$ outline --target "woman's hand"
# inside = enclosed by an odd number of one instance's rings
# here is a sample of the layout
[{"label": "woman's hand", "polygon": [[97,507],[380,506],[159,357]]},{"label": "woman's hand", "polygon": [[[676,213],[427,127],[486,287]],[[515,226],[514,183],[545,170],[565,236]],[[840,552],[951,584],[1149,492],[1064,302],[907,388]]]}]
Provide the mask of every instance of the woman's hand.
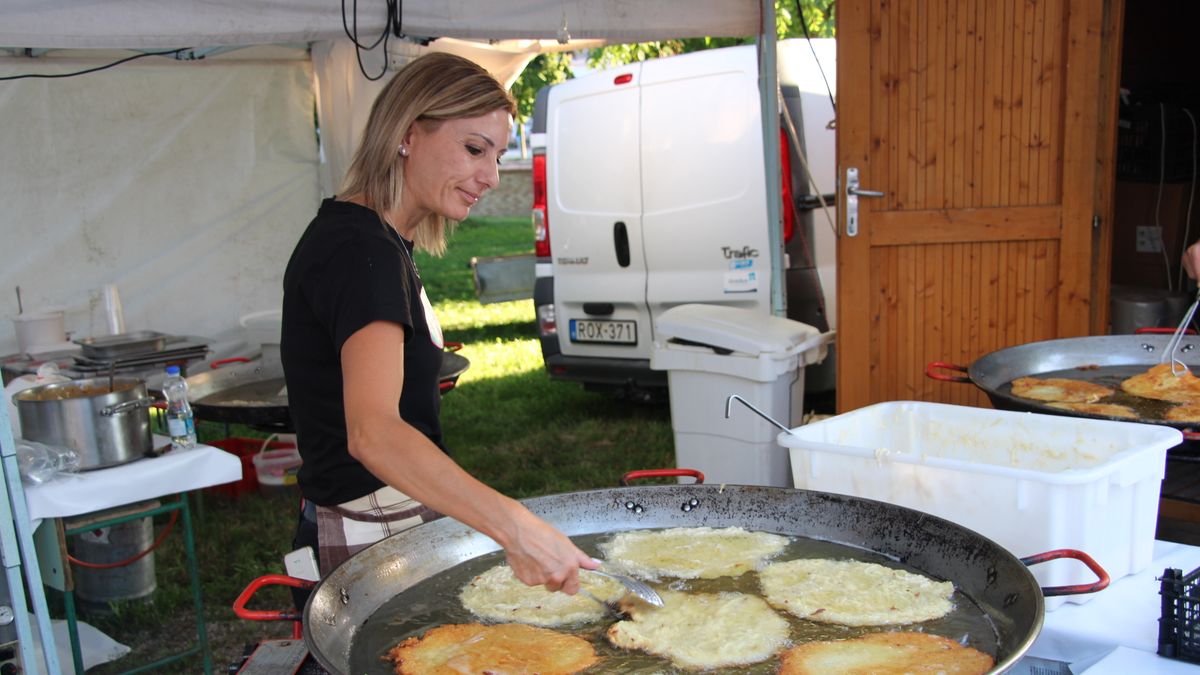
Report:
[{"label": "woman's hand", "polygon": [[513,519],[513,535],[505,547],[508,562],[515,576],[527,585],[542,585],[549,591],[561,591],[570,595],[577,593],[580,587],[578,573],[579,568],[594,569],[599,565],[576,546],[561,532],[519,505]]}]

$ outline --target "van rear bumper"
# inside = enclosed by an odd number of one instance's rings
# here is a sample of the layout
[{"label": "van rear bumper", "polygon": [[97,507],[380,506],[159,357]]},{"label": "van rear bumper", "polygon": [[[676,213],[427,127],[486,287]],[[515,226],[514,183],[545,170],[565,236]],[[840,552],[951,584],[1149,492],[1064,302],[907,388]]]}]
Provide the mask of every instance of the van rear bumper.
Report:
[{"label": "van rear bumper", "polygon": [[572,381],[598,387],[632,388],[665,388],[667,384],[667,372],[651,370],[647,359],[624,359],[565,356],[561,354],[544,354],[546,370],[552,380]]}]

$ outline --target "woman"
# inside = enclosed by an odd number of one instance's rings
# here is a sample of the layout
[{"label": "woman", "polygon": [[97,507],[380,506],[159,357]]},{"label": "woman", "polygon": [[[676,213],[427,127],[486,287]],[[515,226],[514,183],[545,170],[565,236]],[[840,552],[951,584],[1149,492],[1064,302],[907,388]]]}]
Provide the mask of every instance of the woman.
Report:
[{"label": "woman", "polygon": [[281,351],[292,417],[303,462],[299,478],[305,505],[297,530],[295,546],[318,545],[322,575],[368,544],[445,513],[491,537],[504,548],[515,575],[525,583],[574,594],[578,589],[578,569],[597,566],[565,536],[515,501],[476,481],[445,454],[440,426],[438,375],[443,352],[442,335],[411,254],[415,247],[438,255],[445,250],[446,221],[464,220],[481,195],[498,184],[498,162],[506,147],[516,105],[502,86],[478,65],[457,56],[435,53],[417,59],[397,73],[377,98],[339,196],[325,200],[295,249],[285,273]]}]

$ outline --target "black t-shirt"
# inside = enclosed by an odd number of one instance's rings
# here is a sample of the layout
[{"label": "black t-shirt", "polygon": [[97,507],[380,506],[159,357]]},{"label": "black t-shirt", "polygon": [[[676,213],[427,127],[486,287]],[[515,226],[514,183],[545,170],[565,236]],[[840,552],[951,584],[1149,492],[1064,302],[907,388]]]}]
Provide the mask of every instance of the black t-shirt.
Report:
[{"label": "black t-shirt", "polygon": [[347,338],[373,321],[397,322],[404,328],[404,382],[399,404],[400,416],[444,450],[439,419],[440,403],[438,376],[442,360],[442,336],[411,257],[412,244],[403,239],[372,210],[356,204],[326,199],[295,247],[284,276],[281,349],[291,415],[303,464],[297,477],[305,498],[325,507],[359,498],[383,486],[382,482],[348,453],[340,351]]}]

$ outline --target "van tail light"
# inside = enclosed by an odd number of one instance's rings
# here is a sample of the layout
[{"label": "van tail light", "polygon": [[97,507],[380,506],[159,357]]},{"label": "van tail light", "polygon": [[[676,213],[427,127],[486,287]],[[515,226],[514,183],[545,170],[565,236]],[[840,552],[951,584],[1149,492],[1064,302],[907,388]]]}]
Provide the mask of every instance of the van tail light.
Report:
[{"label": "van tail light", "polygon": [[535,255],[540,258],[550,258],[550,238],[547,205],[546,156],[542,154],[537,154],[532,157],[532,220],[535,238]]},{"label": "van tail light", "polygon": [[780,162],[783,230],[783,241],[786,243],[790,241],[794,233],[796,217],[791,186],[791,162],[787,135],[781,126],[780,133],[780,147],[781,157]]}]

